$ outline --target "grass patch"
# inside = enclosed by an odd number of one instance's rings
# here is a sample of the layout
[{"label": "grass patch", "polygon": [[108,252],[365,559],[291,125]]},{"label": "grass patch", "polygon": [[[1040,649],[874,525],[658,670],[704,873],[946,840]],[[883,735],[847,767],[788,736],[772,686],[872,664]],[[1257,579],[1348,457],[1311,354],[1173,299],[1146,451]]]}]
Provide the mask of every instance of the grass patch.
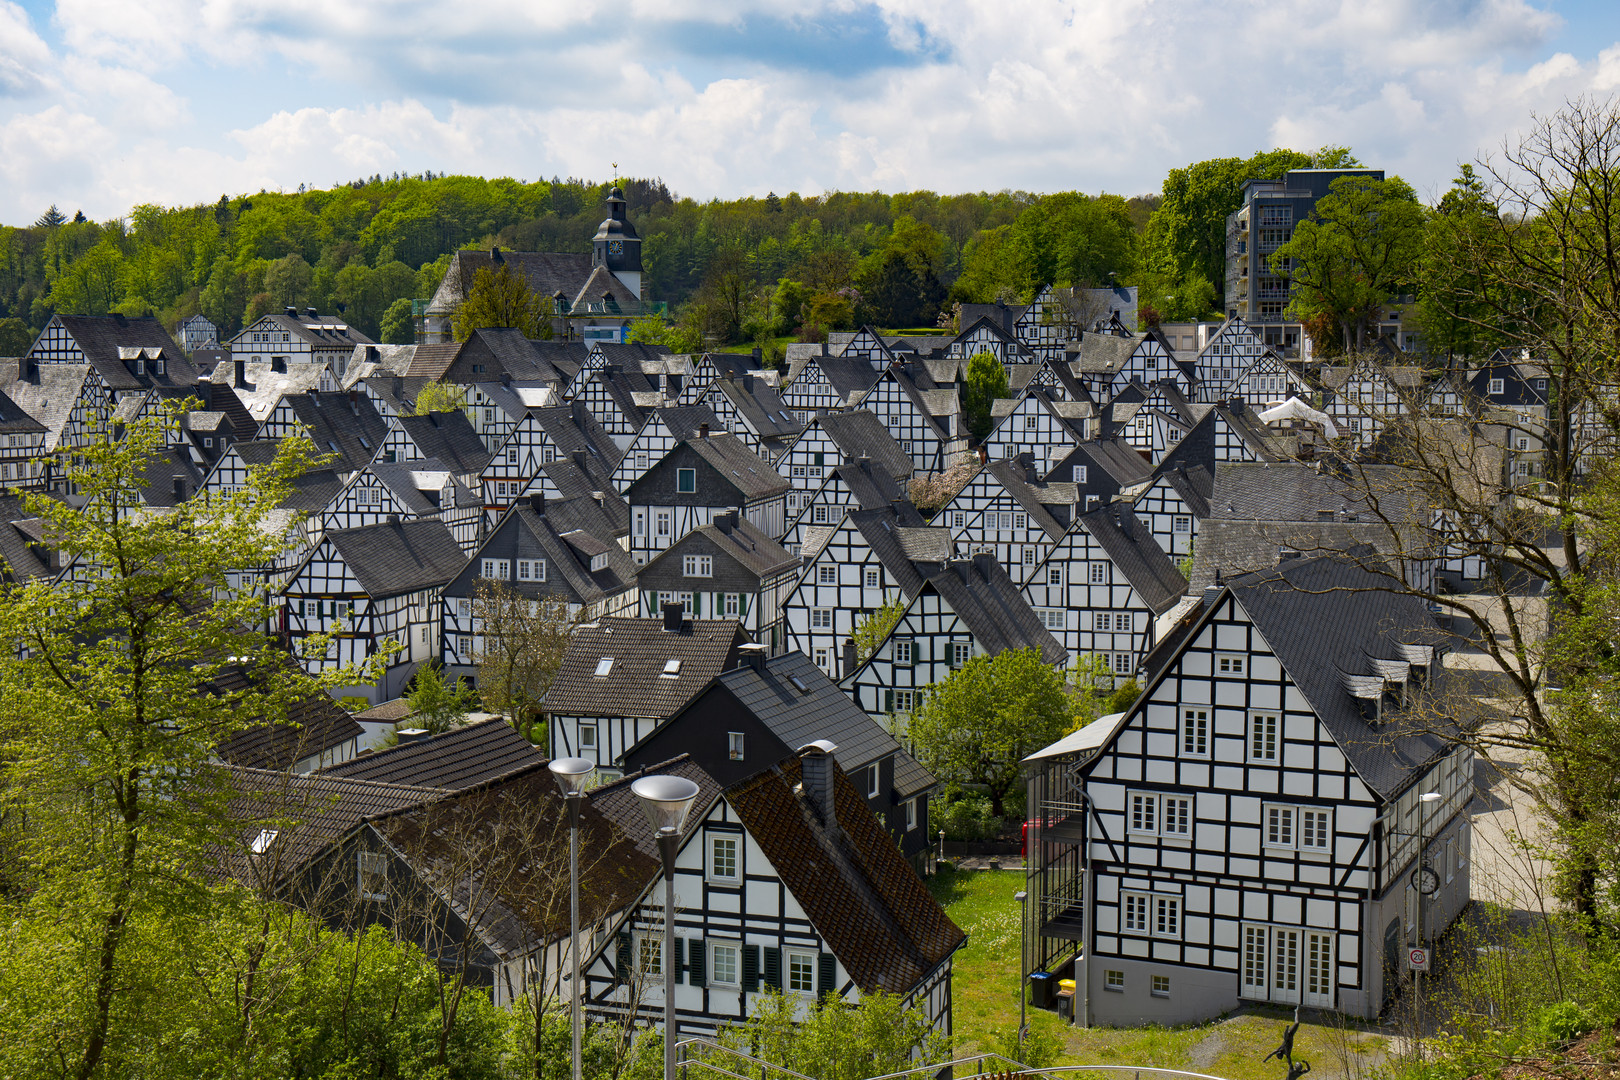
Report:
[{"label": "grass patch", "polygon": [[[1025,885],[1023,871],[942,871],[928,879],[929,890],[970,938],[953,963],[953,1007],[957,1057],[990,1051],[995,1032],[1015,1033],[1019,1017],[1020,915],[1014,894]],[[1058,1064],[1112,1064],[1184,1069],[1234,1080],[1283,1080],[1286,1070],[1275,1061],[1259,1061],[1280,1043],[1284,1029],[1292,1020],[1292,1011],[1270,1008],[1246,1008],[1223,1019],[1180,1027],[1075,1028],[1051,1011],[1029,1009],[1028,1018],[1032,1031],[1044,1031],[1064,1040],[1066,1051]],[[1386,1040],[1365,1030],[1364,1025],[1340,1024],[1332,1016],[1307,1014],[1295,1041],[1296,1055],[1312,1062],[1312,1080],[1363,1080],[1387,1052]]]}]

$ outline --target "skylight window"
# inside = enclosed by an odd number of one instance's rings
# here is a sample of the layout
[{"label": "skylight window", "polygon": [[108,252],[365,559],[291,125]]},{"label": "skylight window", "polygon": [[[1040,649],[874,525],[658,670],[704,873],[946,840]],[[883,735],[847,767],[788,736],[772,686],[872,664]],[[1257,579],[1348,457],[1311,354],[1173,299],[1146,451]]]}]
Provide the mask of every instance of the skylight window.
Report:
[{"label": "skylight window", "polygon": [[809,693],[808,687],[796,676],[789,676],[790,683],[801,693]]},{"label": "skylight window", "polygon": [[255,856],[261,856],[268,850],[278,836],[278,830],[264,829],[258,835],[250,844],[251,853]]},{"label": "skylight window", "polygon": [[610,673],[614,663],[614,658],[610,657],[604,657],[599,659],[594,674],[597,677],[605,677]]},{"label": "skylight window", "polygon": [[665,677],[678,677],[683,662],[679,659],[666,660],[661,674]]},{"label": "skylight window", "polygon": [[329,440],[328,443],[330,449],[335,453],[341,453],[338,443],[334,440]]}]

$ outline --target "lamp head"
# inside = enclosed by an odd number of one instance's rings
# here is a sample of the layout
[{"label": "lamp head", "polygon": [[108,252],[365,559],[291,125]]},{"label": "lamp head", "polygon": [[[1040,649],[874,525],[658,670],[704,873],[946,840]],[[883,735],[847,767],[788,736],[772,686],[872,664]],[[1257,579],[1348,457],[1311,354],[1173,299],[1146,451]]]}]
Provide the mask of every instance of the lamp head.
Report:
[{"label": "lamp head", "polygon": [[1027,898],[1027,892],[1021,890],[1016,892],[1013,899],[1018,902],[1022,903]]},{"label": "lamp head", "polygon": [[666,830],[677,834],[681,832],[699,791],[699,785],[687,778],[668,775],[655,775],[641,777],[632,783],[631,789],[642,801],[650,823],[656,832],[662,833]]},{"label": "lamp head", "polygon": [[1439,801],[1442,797],[1438,792],[1427,792],[1419,796],[1421,802],[1426,803],[1433,803]]},{"label": "lamp head", "polygon": [[575,796],[583,793],[586,783],[595,769],[595,764],[588,759],[580,757],[570,757],[550,760],[548,767],[565,796]]}]

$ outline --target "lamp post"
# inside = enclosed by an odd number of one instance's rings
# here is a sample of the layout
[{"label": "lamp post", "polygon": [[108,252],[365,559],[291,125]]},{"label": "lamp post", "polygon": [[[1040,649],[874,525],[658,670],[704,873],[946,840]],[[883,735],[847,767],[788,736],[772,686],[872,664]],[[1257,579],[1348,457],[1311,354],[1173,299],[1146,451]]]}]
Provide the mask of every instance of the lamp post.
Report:
[{"label": "lamp post", "polygon": [[[1416,945],[1427,949],[1425,938],[1425,906],[1427,882],[1421,877],[1426,865],[1426,820],[1429,806],[1439,801],[1443,797],[1437,792],[1426,792],[1419,796],[1420,805],[1418,819],[1419,850],[1417,856],[1417,868],[1414,878],[1417,888]],[[1422,997],[1421,983],[1423,972],[1417,969],[1414,973],[1414,995],[1416,1028],[1414,1044],[1420,1060],[1422,1056],[1421,1043],[1423,1024]],[[1429,959],[1432,965],[1432,955]]]},{"label": "lamp post", "polygon": [[1027,1023],[1026,1012],[1027,982],[1028,973],[1024,955],[1023,944],[1024,936],[1027,932],[1027,891],[1016,891],[1014,898],[1020,905],[1020,947],[1021,958],[1020,962],[1021,974],[1019,987],[1020,1005],[1020,1022],[1017,1039],[1021,1058],[1026,1036]]},{"label": "lamp post", "polygon": [[631,785],[633,792],[642,799],[644,809],[657,835],[665,879],[664,936],[661,955],[665,992],[664,1057],[664,1080],[674,1080],[675,1038],[676,1027],[674,945],[674,883],[675,861],[680,835],[699,790],[699,786],[688,778],[666,775],[643,776]]},{"label": "lamp post", "polygon": [[572,959],[571,990],[572,1080],[582,1080],[580,975],[578,854],[580,842],[581,809],[587,781],[595,769],[594,763],[580,756],[553,760],[547,765],[561,789],[569,811],[570,825],[570,947]]}]

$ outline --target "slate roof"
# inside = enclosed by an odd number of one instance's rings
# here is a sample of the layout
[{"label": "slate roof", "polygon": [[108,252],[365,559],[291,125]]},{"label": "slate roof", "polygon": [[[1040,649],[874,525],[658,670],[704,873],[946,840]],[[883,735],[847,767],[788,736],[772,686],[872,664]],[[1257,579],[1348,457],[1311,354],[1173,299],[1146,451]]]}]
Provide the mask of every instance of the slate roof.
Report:
[{"label": "slate roof", "polygon": [[[1390,800],[1417,778],[1422,770],[1453,747],[1436,734],[1414,735],[1371,722],[1345,688],[1343,676],[1375,674],[1369,659],[1402,660],[1399,644],[1443,645],[1450,637],[1435,624],[1419,598],[1390,591],[1391,580],[1341,557],[1301,559],[1231,582],[1228,586],[1363,781],[1382,798]],[[1436,664],[1437,677],[1445,670]]]},{"label": "slate roof", "polygon": [[1299,463],[1257,463],[1221,462],[1216,466],[1210,516],[1217,519],[1304,522],[1342,521],[1378,520],[1375,511],[1378,507],[1396,523],[1426,522],[1428,505],[1418,484],[1395,466],[1356,465],[1354,478],[1341,476],[1329,468]]},{"label": "slate roof", "polygon": [[[952,554],[952,545],[949,530],[944,528],[930,529],[924,527],[920,515],[908,501],[876,509],[851,510],[846,519],[847,524],[859,531],[897,586],[908,596],[914,596],[923,584],[924,577],[908,551],[933,556],[928,562],[943,562]],[[812,529],[805,532],[804,553],[812,551]],[[826,544],[823,538],[818,546]]]},{"label": "slate roof", "polygon": [[1409,365],[1391,365],[1361,362],[1356,364],[1331,366],[1325,365],[1319,371],[1318,380],[1323,388],[1341,393],[1350,380],[1353,370],[1359,376],[1375,377],[1381,375],[1393,385],[1405,389],[1412,389],[1422,385],[1423,373],[1420,367]]},{"label": "slate roof", "polygon": [[[548,500],[537,507],[537,500],[521,500],[508,511],[509,520],[527,532],[547,555],[553,573],[546,583],[515,583],[515,589],[529,596],[554,595],[556,583],[566,584],[582,604],[596,603],[635,586],[638,568],[631,557],[615,540],[613,517],[588,496],[584,499]],[[591,555],[599,552],[608,556],[603,569],[591,571]],[[493,540],[501,525],[489,537]]]},{"label": "slate roof", "polygon": [[1103,472],[1122,488],[1133,486],[1150,478],[1153,470],[1149,462],[1123,438],[1090,439],[1079,444],[1049,475],[1068,475],[1072,478],[1072,466],[1086,464]]},{"label": "slate roof", "polygon": [[1193,516],[1201,520],[1210,516],[1211,510],[1210,499],[1213,493],[1214,483],[1213,471],[1206,467],[1197,465],[1189,467],[1177,463],[1167,469],[1162,462],[1155,479],[1162,479],[1172,487],[1187,505]]},{"label": "slate roof", "polygon": [[231,386],[255,422],[263,423],[285,396],[302,394],[312,389],[318,390],[322,373],[326,370],[326,364],[298,363],[290,365],[287,371],[277,373],[269,363],[245,363],[243,383],[235,383],[234,362],[226,362],[216,367],[210,378],[213,383]]},{"label": "slate roof", "polygon": [[639,568],[640,574],[668,559],[672,561],[685,556],[688,538],[702,534],[721,553],[733,559],[749,573],[763,580],[802,566],[801,558],[792,554],[747,519],[732,511],[691,530],[673,545]]},{"label": "slate roof", "polygon": [[755,500],[785,493],[790,487],[789,482],[781,476],[761,457],[734,435],[722,434],[703,438],[688,439],[682,443],[733,483],[747,500]]},{"label": "slate roof", "polygon": [[[356,345],[373,345],[378,344],[336,314],[322,315],[305,312],[295,316],[283,313],[270,313],[265,316],[277,327],[290,333],[294,339],[304,341],[317,350],[328,351],[339,349],[352,349]],[[249,343],[234,344],[241,339],[239,334],[233,341],[233,348],[246,350],[253,347]]]},{"label": "slate roof", "polygon": [[57,449],[71,419],[72,411],[79,400],[90,372],[89,364],[41,364],[36,367],[33,379],[15,379],[1,387],[8,398],[47,430],[44,448],[48,453]]},{"label": "slate roof", "polygon": [[802,426],[785,409],[775,389],[749,373],[738,377],[723,377],[712,380],[711,389],[724,395],[753,432],[761,438],[787,438],[798,434]]},{"label": "slate roof", "polygon": [[[679,632],[665,632],[661,618],[642,619],[611,617],[578,628],[546,697],[546,711],[555,715],[629,716],[663,718],[673,715],[699,694],[716,674],[735,665],[737,647],[749,640],[736,620],[685,620]],[[678,677],[663,677],[664,664],[671,660],[682,661]],[[601,659],[612,657],[612,667],[603,677],[595,674]]]},{"label": "slate roof", "polygon": [[1091,534],[1131,585],[1133,589],[1157,616],[1169,610],[1186,591],[1187,583],[1154,538],[1149,527],[1138,519],[1126,503],[1116,502],[1080,517],[1079,524]]},{"label": "slate roof", "polygon": [[[200,375],[180,347],[154,317],[130,318],[121,315],[93,316],[56,314],[52,318],[68,331],[89,364],[111,390],[128,390],[154,386],[176,386],[193,385]],[[137,377],[119,354],[121,349],[159,350],[164,360],[164,373],[160,375],[143,374]]]},{"label": "slate roof", "polygon": [[740,820],[862,992],[907,993],[966,941],[966,934],[951,921],[901,855],[892,837],[884,830],[841,769],[833,767],[836,825],[832,828],[803,788],[801,762],[796,756],[729,788],[725,796]]},{"label": "slate roof", "polygon": [[367,397],[310,392],[285,396],[284,402],[293,414],[304,426],[318,454],[336,453],[339,457],[329,466],[344,473],[361,469],[376,456],[387,434],[388,424]]},{"label": "slate roof", "polygon": [[705,405],[666,407],[655,410],[653,418],[660,419],[673,437],[678,440],[687,440],[698,436],[702,424],[709,423],[711,432],[718,432],[718,421],[711,408]]},{"label": "slate roof", "polygon": [[571,301],[577,296],[581,287],[592,275],[592,258],[591,254],[514,252],[495,249],[488,251],[461,250],[454,253],[441,284],[427,308],[427,315],[449,316],[464,299],[479,269],[492,269],[503,263],[511,267],[512,271],[526,279],[531,293],[549,298],[560,292]]},{"label": "slate roof", "polygon": [[901,483],[896,481],[891,472],[870,461],[857,460],[853,463],[834,467],[829,477],[835,476],[845,484],[861,509],[871,510],[889,507],[898,500],[907,500],[907,490]]},{"label": "slate roof", "polygon": [[[307,471],[293,481],[289,495],[279,504],[280,508],[305,513],[315,513],[325,508],[344,488],[345,482],[335,469],[329,467]],[[237,442],[231,448],[248,468],[268,465],[273,460],[281,441],[278,437]]]},{"label": "slate roof", "polygon": [[42,433],[47,430],[44,424],[24,410],[22,406],[0,390],[0,433],[15,434],[27,433],[34,434]]},{"label": "slate roof", "polygon": [[[436,517],[397,522],[386,522],[352,529],[328,531],[325,536],[368,595],[375,599],[443,586],[465,566],[467,559],[448,527]],[[318,545],[305,560],[319,550]]]},{"label": "slate roof", "polygon": [[0,492],[0,558],[5,576],[9,580],[21,583],[37,578],[52,576],[60,567],[60,559],[44,540],[43,521],[26,508],[20,495]]},{"label": "slate roof", "polygon": [[573,505],[575,526],[599,535],[628,536],[630,525],[629,505],[612,484],[612,468],[593,455],[580,452],[569,458],[562,458],[542,465],[539,470],[556,488],[562,499],[553,501]]},{"label": "slate roof", "polygon": [[857,409],[846,412],[821,414],[811,421],[811,426],[818,425],[839,448],[847,463],[865,457],[881,467],[898,482],[909,479],[913,471],[913,465],[909,455],[904,452],[886,426],[874,413],[864,409]]},{"label": "slate roof", "polygon": [[407,378],[419,378],[428,381],[439,381],[459,357],[465,342],[439,342],[415,345],[409,364],[402,373]]},{"label": "slate roof", "polygon": [[492,359],[497,367],[513,381],[539,381],[558,389],[579,372],[589,354],[589,346],[581,341],[538,341],[529,339],[517,328],[482,328],[472,332],[465,344],[464,355]]},{"label": "slate roof", "polygon": [[601,426],[583,402],[575,400],[561,405],[531,409],[529,414],[555,445],[560,457],[582,451],[587,451],[601,458],[612,466],[616,466],[622,457],[622,452],[612,438]]},{"label": "slate roof", "polygon": [[1044,626],[1020,590],[992,554],[980,554],[968,559],[947,562],[941,571],[930,577],[924,587],[934,589],[971,631],[976,642],[992,656],[1010,649],[1037,648],[1046,664],[1065,664],[1070,654]]},{"label": "slate roof", "polygon": [[498,717],[462,726],[429,738],[365,754],[322,770],[324,775],[452,790],[463,789],[547,760],[542,751],[520,735],[505,719]]},{"label": "slate roof", "polygon": [[400,415],[394,420],[425,457],[437,459],[457,474],[477,476],[489,463],[492,456],[465,413],[459,409],[422,415]]},{"label": "slate roof", "polygon": [[[326,693],[318,692],[292,703],[288,708],[284,722],[257,725],[240,732],[215,748],[219,758],[229,764],[251,768],[288,769],[301,761],[361,736],[364,728]],[[250,686],[250,674],[239,665],[221,668],[214,678],[213,683],[225,692],[240,692]],[[285,656],[284,662],[291,666],[291,656]]]},{"label": "slate roof", "polygon": [[444,482],[448,481],[454,485],[456,507],[469,507],[481,505],[479,499],[457,479],[449,466],[434,457],[406,462],[373,462],[366,468],[398,499],[416,516],[430,516],[446,508],[441,503],[441,492]]},{"label": "slate roof", "polygon": [[1030,516],[1030,520],[1039,525],[1051,540],[1056,541],[1066,533],[1067,525],[1061,522],[1047,509],[1048,505],[1070,506],[1072,512],[1078,501],[1077,487],[1072,483],[1050,482],[1028,479],[1026,461],[1017,459],[998,459],[985,467]]},{"label": "slate roof", "polygon": [[722,789],[716,780],[685,753],[676,757],[627,774],[617,780],[592,789],[586,805],[592,805],[618,828],[641,853],[659,859],[657,837],[646,815],[641,799],[632,790],[633,781],[647,775],[673,775],[691,780],[700,787],[688,819],[692,822],[700,821],[722,794]]},{"label": "slate roof", "polygon": [[[863,357],[827,354],[823,345],[821,354],[815,353],[816,346],[806,346],[807,355],[791,361],[787,378],[790,384],[798,379],[805,365],[813,359],[832,388],[842,398],[845,405],[854,405],[877,381],[882,372]],[[790,350],[796,347],[790,344]]]},{"label": "slate roof", "polygon": [[1066,347],[1065,359],[1072,365],[1071,370],[1078,374],[1114,374],[1126,365],[1134,353],[1151,335],[1144,333],[1121,338],[1112,333],[1084,333],[1079,342],[1071,342]]},{"label": "slate roof", "polygon": [[191,459],[189,452],[185,448],[171,446],[147,458],[142,464],[138,477],[132,477],[132,481],[140,488],[143,500],[147,506],[167,508],[173,507],[195,495],[204,481],[204,473]]}]

